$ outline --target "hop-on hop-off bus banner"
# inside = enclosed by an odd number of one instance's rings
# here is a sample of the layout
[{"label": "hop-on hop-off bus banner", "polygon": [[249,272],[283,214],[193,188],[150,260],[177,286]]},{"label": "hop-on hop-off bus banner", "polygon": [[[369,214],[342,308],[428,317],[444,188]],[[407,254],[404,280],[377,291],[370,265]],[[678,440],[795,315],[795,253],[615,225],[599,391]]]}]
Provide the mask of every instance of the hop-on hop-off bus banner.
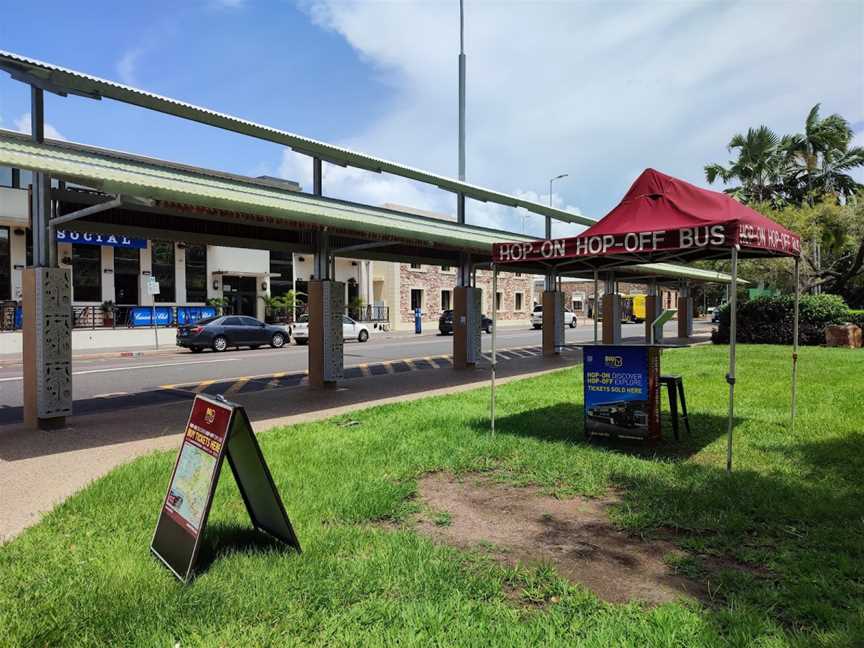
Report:
[{"label": "hop-on hop-off bus banner", "polygon": [[300,550],[300,547],[244,409],[239,405],[198,395],[194,401],[151,544],[151,550],[181,581],[188,582],[193,573],[223,461],[226,456],[254,527]]},{"label": "hop-on hop-off bus banner", "polygon": [[644,439],[657,439],[660,435],[659,400],[659,349],[645,346],[585,346],[583,350],[584,404],[584,427],[586,436],[603,435]]},{"label": "hop-on hop-off bus banner", "polygon": [[595,259],[612,256],[624,258],[632,257],[634,262],[670,260],[690,260],[722,257],[737,245],[743,257],[774,256],[800,256],[800,236],[723,193],[706,190],[653,169],[647,169],[637,179],[619,204],[602,219],[578,236],[541,241],[497,243],[493,247],[493,260],[498,264],[529,262],[555,262],[566,259]]}]

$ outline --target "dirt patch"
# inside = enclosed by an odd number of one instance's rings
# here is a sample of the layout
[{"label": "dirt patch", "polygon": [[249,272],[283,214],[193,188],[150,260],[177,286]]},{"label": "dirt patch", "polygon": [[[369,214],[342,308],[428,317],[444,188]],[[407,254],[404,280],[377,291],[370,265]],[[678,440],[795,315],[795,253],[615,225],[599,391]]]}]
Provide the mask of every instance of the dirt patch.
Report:
[{"label": "dirt patch", "polygon": [[609,521],[608,508],[620,500],[611,496],[601,499],[577,498],[562,500],[544,495],[536,488],[515,487],[497,483],[486,476],[470,475],[457,478],[447,473],[433,473],[418,481],[418,496],[431,511],[418,517],[417,524],[419,530],[437,541],[461,548],[484,548],[495,558],[509,564],[553,563],[561,575],[592,590],[601,599],[618,603],[639,601],[654,605],[683,598],[702,598],[704,592],[699,584],[674,574],[663,557],[682,554],[673,544],[662,540],[646,541],[617,530]]}]

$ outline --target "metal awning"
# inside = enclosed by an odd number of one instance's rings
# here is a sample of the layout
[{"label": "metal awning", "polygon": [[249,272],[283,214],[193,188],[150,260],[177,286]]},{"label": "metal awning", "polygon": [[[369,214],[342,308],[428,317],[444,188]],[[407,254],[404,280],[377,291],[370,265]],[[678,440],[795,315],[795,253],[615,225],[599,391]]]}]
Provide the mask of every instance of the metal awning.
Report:
[{"label": "metal awning", "polygon": [[0,50],[0,70],[4,70],[17,80],[63,96],[70,94],[96,99],[108,98],[245,135],[287,146],[293,150],[341,166],[350,166],[379,173],[383,172],[432,185],[475,200],[520,208],[564,222],[594,225],[593,219],[528,200],[364,154],[184,102],[9,52]]}]

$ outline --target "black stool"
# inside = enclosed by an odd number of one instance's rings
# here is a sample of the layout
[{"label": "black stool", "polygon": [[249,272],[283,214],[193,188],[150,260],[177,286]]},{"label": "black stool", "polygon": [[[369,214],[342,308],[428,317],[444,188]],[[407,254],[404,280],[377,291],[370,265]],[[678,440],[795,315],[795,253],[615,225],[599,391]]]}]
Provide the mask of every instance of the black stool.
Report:
[{"label": "black stool", "polygon": [[683,419],[688,436],[691,435],[687,411],[685,394],[683,384],[683,379],[681,375],[674,374],[670,375],[661,375],[660,380],[661,385],[665,385],[667,389],[674,436],[676,440],[680,440],[679,435],[678,409],[677,405],[678,399],[680,396],[682,414],[681,418]]}]

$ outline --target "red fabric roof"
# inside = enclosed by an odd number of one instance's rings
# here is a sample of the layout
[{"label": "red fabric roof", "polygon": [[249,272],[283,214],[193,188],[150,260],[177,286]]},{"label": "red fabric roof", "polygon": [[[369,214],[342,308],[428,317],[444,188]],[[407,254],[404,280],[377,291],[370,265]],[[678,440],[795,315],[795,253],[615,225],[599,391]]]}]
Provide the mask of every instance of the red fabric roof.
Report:
[{"label": "red fabric roof", "polygon": [[554,263],[558,260],[571,258],[584,259],[587,265],[608,265],[610,256],[632,262],[650,262],[668,260],[691,260],[726,257],[733,245],[740,245],[740,256],[798,256],[800,252],[800,237],[761,214],[723,193],[706,190],[650,168],[640,175],[617,206],[593,226],[577,237],[530,243],[496,244],[492,253],[496,263],[510,263],[524,261],[542,261]]}]

